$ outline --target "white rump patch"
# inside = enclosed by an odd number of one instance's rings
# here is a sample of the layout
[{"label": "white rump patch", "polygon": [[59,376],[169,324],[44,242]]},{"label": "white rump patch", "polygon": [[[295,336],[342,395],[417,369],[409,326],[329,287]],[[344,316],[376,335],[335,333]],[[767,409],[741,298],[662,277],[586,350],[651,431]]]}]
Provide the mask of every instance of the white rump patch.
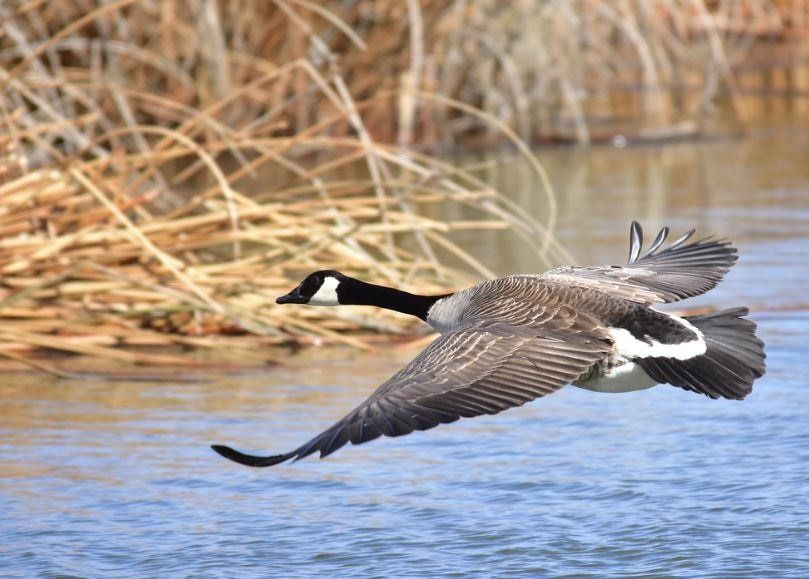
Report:
[{"label": "white rump patch", "polygon": [[323,281],[320,287],[314,295],[309,299],[308,304],[311,305],[328,306],[339,305],[337,291],[340,281],[336,278],[328,275]]},{"label": "white rump patch", "polygon": [[649,343],[637,339],[627,330],[620,328],[607,328],[609,334],[613,339],[617,353],[621,357],[627,359],[653,357],[662,357],[685,360],[704,354],[707,348],[702,332],[683,318],[667,314],[671,318],[680,323],[696,334],[697,339],[676,344],[664,344],[653,340]]}]

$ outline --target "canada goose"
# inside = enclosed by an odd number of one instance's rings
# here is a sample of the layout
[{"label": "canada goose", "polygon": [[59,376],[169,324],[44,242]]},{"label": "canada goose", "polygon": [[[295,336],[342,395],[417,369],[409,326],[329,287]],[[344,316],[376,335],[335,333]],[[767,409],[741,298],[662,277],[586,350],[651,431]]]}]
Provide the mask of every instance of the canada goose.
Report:
[{"label": "canada goose", "polygon": [[539,275],[514,275],[491,280],[453,294],[424,296],[363,282],[334,271],[317,271],[276,302],[331,306],[343,304],[372,305],[417,316],[443,334],[340,421],[297,449],[274,456],[251,456],[219,444],[211,447],[222,456],[247,466],[269,466],[319,452],[323,458],[350,442],[357,445],[383,435],[398,436],[481,414],[493,414],[551,393],[569,384],[600,392],[628,392],[666,383],[714,398],[742,399],[751,392],[753,381],[765,373],[763,344],[755,335],[756,324],[743,318],[749,311],[741,307],[710,314],[680,317],[653,309],[652,304],[676,301],[701,294],[716,286],[737,259],[736,250],[727,242],[708,238],[687,244],[693,229],[662,251],[658,251],[669,234],[664,226],[642,258],[642,228],[633,221],[630,232],[630,252],[627,266],[561,267]]}]

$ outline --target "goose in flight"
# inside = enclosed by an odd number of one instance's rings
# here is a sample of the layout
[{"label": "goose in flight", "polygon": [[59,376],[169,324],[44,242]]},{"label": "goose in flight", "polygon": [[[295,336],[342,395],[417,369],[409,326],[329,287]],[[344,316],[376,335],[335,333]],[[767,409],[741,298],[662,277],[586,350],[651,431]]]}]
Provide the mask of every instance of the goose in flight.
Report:
[{"label": "goose in flight", "polygon": [[655,310],[654,304],[673,302],[707,292],[721,280],[738,257],[730,242],[707,238],[689,243],[693,230],[661,250],[669,231],[664,226],[644,255],[641,225],[631,223],[629,260],[625,266],[562,267],[537,275],[513,275],[491,280],[449,295],[425,296],[367,283],[330,270],[314,272],[276,302],[328,306],[345,304],[378,306],[419,317],[442,335],[338,422],[297,449],[273,456],[252,456],[221,445],[211,446],[217,453],[233,461],[253,467],[270,466],[317,452],[324,458],[349,442],[359,444],[384,436],[400,436],[467,417],[497,413],[554,392],[569,384],[599,392],[629,392],[665,383],[710,397],[742,400],[765,371],[763,344],[755,335],[756,324],[744,317],[749,311],[741,306],[709,314],[681,317]]}]

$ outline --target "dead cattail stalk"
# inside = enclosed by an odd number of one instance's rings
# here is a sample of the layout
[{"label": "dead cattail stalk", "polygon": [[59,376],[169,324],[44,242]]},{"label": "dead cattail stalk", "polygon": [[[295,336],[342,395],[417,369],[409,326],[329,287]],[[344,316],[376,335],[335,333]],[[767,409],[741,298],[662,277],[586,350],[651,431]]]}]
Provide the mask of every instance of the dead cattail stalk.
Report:
[{"label": "dead cattail stalk", "polygon": [[[647,92],[644,122],[659,132],[693,119],[693,108],[671,108],[664,94],[708,58],[724,91],[733,91],[734,66],[747,46],[743,41],[727,49],[728,31],[802,21],[805,3],[796,3],[779,21],[769,0],[744,0],[744,10],[728,12],[725,5],[694,0],[627,0],[619,5],[598,0],[512,4],[483,0],[382,1],[372,4],[278,0],[270,2],[115,0],[87,11],[86,2],[6,2],[0,10],[0,352],[18,360],[37,350],[53,349],[139,363],[185,364],[183,356],[130,350],[134,346],[219,349],[323,341],[369,349],[374,331],[413,332],[413,322],[390,312],[317,309],[283,310],[273,302],[310,270],[328,267],[419,291],[440,292],[495,273],[452,240],[454,231],[505,229],[519,236],[550,265],[571,259],[555,238],[556,201],[546,172],[525,141],[536,138],[592,138],[593,97],[639,83]],[[458,143],[481,134],[514,147],[535,172],[546,205],[541,221],[528,214],[471,172],[425,152],[426,147]],[[450,205],[472,210],[466,219],[441,220]],[[447,256],[462,264],[460,270],[445,266]]]}]

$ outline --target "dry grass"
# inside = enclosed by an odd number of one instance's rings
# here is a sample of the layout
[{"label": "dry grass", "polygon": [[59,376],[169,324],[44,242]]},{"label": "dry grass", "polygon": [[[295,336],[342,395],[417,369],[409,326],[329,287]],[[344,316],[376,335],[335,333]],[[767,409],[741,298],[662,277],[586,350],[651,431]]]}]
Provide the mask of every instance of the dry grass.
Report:
[{"label": "dry grass", "polygon": [[[273,301],[313,269],[333,268],[388,284],[435,292],[492,274],[450,240],[451,231],[490,228],[511,229],[551,261],[563,255],[550,233],[554,217],[553,196],[548,189],[549,221],[543,226],[521,214],[472,174],[406,149],[378,142],[365,125],[367,112],[377,101],[395,98],[383,92],[357,103],[340,72],[340,58],[306,24],[313,13],[329,19],[339,33],[358,44],[355,34],[329,14],[301,2],[278,3],[269,11],[264,3],[241,2],[225,23],[213,2],[194,2],[192,17],[183,14],[185,3],[117,1],[84,13],[81,4],[27,2],[2,13],[0,144],[0,354],[14,358],[44,348],[145,363],[200,364],[183,357],[122,349],[117,346],[183,346],[215,349],[241,347],[249,360],[267,357],[247,351],[257,343],[225,337],[249,332],[261,336],[264,344],[325,340],[366,348],[371,331],[410,332],[413,323],[394,314],[364,310],[278,307]],[[444,204],[464,205],[467,219],[445,223],[423,216],[425,208]],[[507,126],[481,112],[468,111],[498,129],[529,155]],[[310,51],[306,59],[276,45],[296,36]],[[450,254],[461,269],[444,266]],[[546,178],[538,161],[531,159],[542,180]],[[445,98],[441,106],[466,108]],[[254,26],[257,17],[266,18],[268,25]]]},{"label": "dry grass", "polygon": [[[492,0],[381,1],[321,4],[307,0],[114,0],[109,2],[25,0],[0,5],[0,355],[26,362],[28,353],[44,348],[147,363],[189,364],[188,357],[118,348],[124,346],[236,348],[255,361],[255,345],[327,340],[365,348],[373,331],[408,333],[413,324],[394,314],[356,309],[280,308],[273,301],[311,270],[329,267],[381,282],[427,292],[445,290],[492,274],[451,240],[453,230],[507,228],[533,246],[547,264],[570,259],[554,239],[555,201],[542,166],[525,145],[526,139],[570,136],[587,142],[593,114],[623,114],[621,107],[610,108],[608,94],[621,85],[643,86],[639,109],[645,126],[657,129],[695,115],[672,98],[672,89],[687,85],[697,62],[704,87],[698,109],[733,84],[732,67],[756,34],[782,26],[782,14],[767,0],[720,2],[653,0],[500,3]],[[542,224],[526,215],[470,173],[413,150],[413,145],[449,145],[479,137],[512,144],[531,162],[548,202]],[[464,206],[465,220],[449,222],[426,218],[448,204]],[[262,336],[247,342],[237,337],[246,332]]]}]

